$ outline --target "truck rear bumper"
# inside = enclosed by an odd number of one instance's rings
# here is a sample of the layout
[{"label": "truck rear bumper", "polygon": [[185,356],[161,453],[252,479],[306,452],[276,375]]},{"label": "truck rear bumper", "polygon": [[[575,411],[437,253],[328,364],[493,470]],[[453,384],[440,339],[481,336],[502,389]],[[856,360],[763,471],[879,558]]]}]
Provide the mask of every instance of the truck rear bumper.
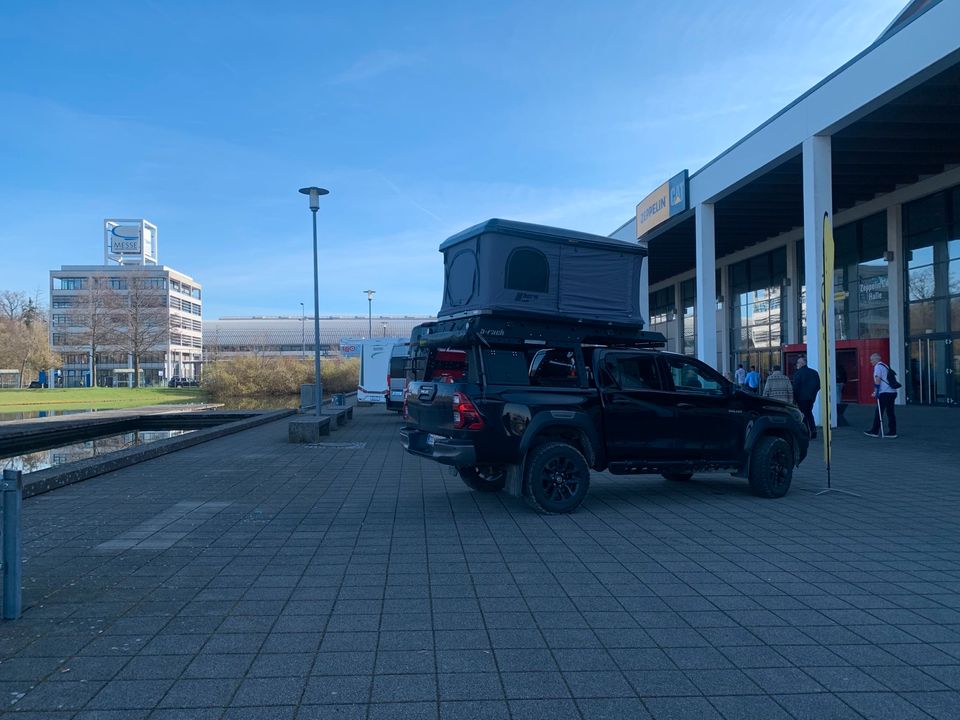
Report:
[{"label": "truck rear bumper", "polygon": [[476,466],[476,451],[472,442],[463,440],[430,434],[410,427],[405,427],[400,430],[401,443],[406,451],[417,456],[425,457],[440,463],[460,467]]}]

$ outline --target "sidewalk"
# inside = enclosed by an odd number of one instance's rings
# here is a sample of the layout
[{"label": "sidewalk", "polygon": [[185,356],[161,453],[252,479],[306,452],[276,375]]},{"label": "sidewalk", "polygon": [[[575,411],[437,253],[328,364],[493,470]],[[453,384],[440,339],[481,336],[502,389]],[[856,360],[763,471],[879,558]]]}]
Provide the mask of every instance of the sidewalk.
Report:
[{"label": "sidewalk", "polygon": [[404,454],[396,439],[400,419],[380,409],[357,409],[355,421],[314,448],[287,444],[285,422],[273,423],[25,500],[25,616],[0,628],[0,711],[20,719],[326,718],[535,718],[778,719],[960,717],[960,414],[904,408],[898,441],[867,438],[868,409],[851,408],[851,427],[836,431],[832,483],[863,496],[813,494],[825,485],[821,441],[814,442],[787,498],[770,501],[751,497],[745,482],[714,474],[685,483],[594,474],[592,492],[577,514],[544,518],[508,496],[474,493],[439,466]]}]

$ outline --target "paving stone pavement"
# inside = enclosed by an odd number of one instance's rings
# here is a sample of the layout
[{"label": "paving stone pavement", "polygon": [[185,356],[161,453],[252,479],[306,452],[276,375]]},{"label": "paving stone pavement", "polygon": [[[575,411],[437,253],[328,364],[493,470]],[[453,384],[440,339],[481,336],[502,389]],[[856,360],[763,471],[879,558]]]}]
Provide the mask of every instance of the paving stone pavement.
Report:
[{"label": "paving stone pavement", "polygon": [[901,439],[880,441],[862,436],[863,409],[850,408],[855,425],[837,432],[833,484],[863,496],[813,494],[825,485],[819,443],[796,475],[791,494],[775,501],[753,498],[742,481],[714,474],[685,483],[594,474],[590,497],[576,514],[556,517],[538,516],[515,498],[473,492],[439,466],[404,454],[397,441],[398,417],[370,407],[320,448],[289,445],[283,420],[25,500],[25,612],[21,620],[0,624],[0,712],[19,719],[356,719],[619,718],[693,719],[958,718],[960,714],[960,434],[951,423],[960,415],[920,409],[903,411]]}]

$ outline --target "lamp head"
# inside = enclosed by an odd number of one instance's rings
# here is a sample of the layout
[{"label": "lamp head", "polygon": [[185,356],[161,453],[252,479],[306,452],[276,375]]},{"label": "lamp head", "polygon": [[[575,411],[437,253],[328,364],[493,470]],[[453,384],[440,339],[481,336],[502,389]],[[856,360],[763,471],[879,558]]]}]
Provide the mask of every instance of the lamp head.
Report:
[{"label": "lamp head", "polygon": [[319,198],[320,196],[329,194],[329,190],[314,186],[299,188],[299,192],[309,196],[309,206],[312,211],[318,210],[319,206]]}]

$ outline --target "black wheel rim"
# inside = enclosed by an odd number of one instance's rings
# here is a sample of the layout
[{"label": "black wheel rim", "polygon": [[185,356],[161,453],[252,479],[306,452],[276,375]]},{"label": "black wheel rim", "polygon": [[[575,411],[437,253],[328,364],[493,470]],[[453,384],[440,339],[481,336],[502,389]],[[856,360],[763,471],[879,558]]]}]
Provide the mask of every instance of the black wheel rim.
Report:
[{"label": "black wheel rim", "polygon": [[778,489],[788,482],[790,474],[790,467],[788,453],[782,448],[775,449],[770,458],[769,471],[770,480],[773,487]]},{"label": "black wheel rim", "polygon": [[581,486],[581,479],[577,466],[567,457],[556,457],[551,459],[545,464],[541,474],[541,484],[544,499],[552,503],[561,504],[574,498],[577,494]]}]

